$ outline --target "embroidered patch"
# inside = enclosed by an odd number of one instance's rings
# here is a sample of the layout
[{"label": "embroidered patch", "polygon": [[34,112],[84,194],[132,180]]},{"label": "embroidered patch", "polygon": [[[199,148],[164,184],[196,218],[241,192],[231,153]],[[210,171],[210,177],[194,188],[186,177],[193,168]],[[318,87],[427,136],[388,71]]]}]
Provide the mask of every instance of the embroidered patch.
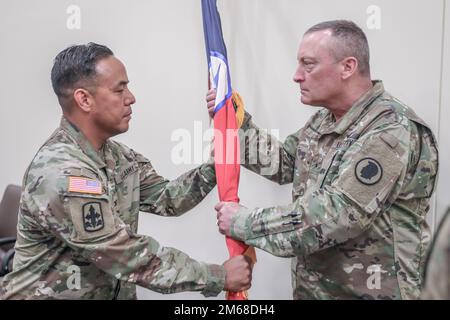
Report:
[{"label": "embroidered patch", "polygon": [[383,173],[383,169],[378,161],[369,157],[367,157],[360,160],[355,167],[355,175],[358,180],[362,183],[366,185],[373,185],[377,183],[381,180]]},{"label": "embroidered patch", "polygon": [[70,192],[74,192],[90,194],[95,194],[99,195],[102,194],[102,187],[100,181],[79,177],[70,176],[69,179],[69,186],[68,191]]},{"label": "embroidered patch", "polygon": [[89,232],[93,232],[101,230],[104,226],[104,222],[103,215],[101,208],[101,202],[89,202],[84,204],[82,208],[83,214],[83,223],[85,231]]}]

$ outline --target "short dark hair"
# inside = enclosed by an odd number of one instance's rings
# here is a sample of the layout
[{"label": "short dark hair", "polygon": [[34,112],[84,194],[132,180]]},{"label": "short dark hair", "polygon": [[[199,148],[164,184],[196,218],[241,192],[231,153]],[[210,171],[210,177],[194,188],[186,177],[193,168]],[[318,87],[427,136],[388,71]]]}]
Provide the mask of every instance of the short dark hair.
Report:
[{"label": "short dark hair", "polygon": [[330,47],[330,49],[334,57],[338,61],[350,56],[355,57],[358,61],[358,68],[361,75],[370,76],[370,56],[369,47],[366,35],[361,28],[351,21],[345,20],[334,20],[322,22],[313,26],[306,31],[304,35],[311,33],[324,30],[331,30],[332,34],[338,41]]},{"label": "short dark hair", "polygon": [[57,96],[60,103],[63,108],[68,98],[70,98],[72,91],[78,85],[92,85],[96,75],[96,63],[100,60],[113,55],[113,53],[108,47],[91,42],[85,45],[74,45],[67,48],[62,51],[55,57],[53,66],[51,72],[51,78],[53,90]]}]

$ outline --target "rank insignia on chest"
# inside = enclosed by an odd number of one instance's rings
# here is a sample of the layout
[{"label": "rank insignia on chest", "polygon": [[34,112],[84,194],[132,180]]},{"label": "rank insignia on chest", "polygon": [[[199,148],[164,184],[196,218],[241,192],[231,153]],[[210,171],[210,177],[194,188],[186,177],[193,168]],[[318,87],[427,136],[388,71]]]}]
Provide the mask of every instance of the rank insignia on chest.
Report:
[{"label": "rank insignia on chest", "polygon": [[366,185],[373,185],[377,183],[381,180],[383,173],[383,169],[379,162],[372,158],[364,158],[359,160],[355,168],[355,173],[357,180]]},{"label": "rank insignia on chest", "polygon": [[88,232],[93,232],[101,230],[104,226],[104,222],[101,207],[101,202],[89,202],[84,204],[82,208],[83,214],[83,221],[84,229]]}]

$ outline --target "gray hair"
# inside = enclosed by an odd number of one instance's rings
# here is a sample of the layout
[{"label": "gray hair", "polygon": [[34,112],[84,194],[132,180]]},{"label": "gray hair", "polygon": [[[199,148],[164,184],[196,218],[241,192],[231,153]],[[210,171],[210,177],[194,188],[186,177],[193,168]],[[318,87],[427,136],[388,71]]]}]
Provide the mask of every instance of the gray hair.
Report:
[{"label": "gray hair", "polygon": [[359,73],[364,76],[370,76],[370,58],[369,47],[366,35],[361,28],[351,21],[345,20],[334,20],[332,21],[328,21],[322,22],[313,26],[306,31],[304,35],[311,33],[324,30],[331,30],[333,37],[337,40],[330,48],[331,53],[336,60],[339,61],[347,57],[354,56],[357,60]]},{"label": "gray hair", "polygon": [[113,55],[113,53],[108,47],[91,42],[85,45],[74,45],[67,48],[62,51],[55,57],[53,66],[51,72],[51,80],[53,89],[63,109],[67,103],[67,99],[69,99],[73,90],[78,86],[92,86],[96,76],[96,63],[100,60]]}]

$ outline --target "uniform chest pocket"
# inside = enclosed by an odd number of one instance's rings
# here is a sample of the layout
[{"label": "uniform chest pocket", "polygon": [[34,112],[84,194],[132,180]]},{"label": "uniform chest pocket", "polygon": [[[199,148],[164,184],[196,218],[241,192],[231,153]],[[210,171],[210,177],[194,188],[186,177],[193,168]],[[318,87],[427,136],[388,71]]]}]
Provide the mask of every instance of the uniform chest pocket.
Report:
[{"label": "uniform chest pocket", "polygon": [[325,156],[318,180],[319,185],[320,183],[320,188],[322,188],[326,185],[330,185],[338,176],[339,170],[342,163],[342,159],[344,155],[351,146],[358,140],[359,134],[355,133],[351,133],[342,140],[336,140],[332,147],[330,149],[329,155]]},{"label": "uniform chest pocket", "polygon": [[114,203],[120,210],[120,212],[129,211],[131,210],[134,203],[139,203],[140,189],[139,178],[139,174],[131,174],[126,177],[118,182],[116,182],[115,189],[115,193],[117,196],[118,203]]},{"label": "uniform chest pocket", "polygon": [[321,188],[332,183],[332,181],[336,178],[339,171],[340,164],[345,150],[339,149],[334,151],[330,156],[326,157],[322,163],[322,166],[319,173],[318,182]]}]

